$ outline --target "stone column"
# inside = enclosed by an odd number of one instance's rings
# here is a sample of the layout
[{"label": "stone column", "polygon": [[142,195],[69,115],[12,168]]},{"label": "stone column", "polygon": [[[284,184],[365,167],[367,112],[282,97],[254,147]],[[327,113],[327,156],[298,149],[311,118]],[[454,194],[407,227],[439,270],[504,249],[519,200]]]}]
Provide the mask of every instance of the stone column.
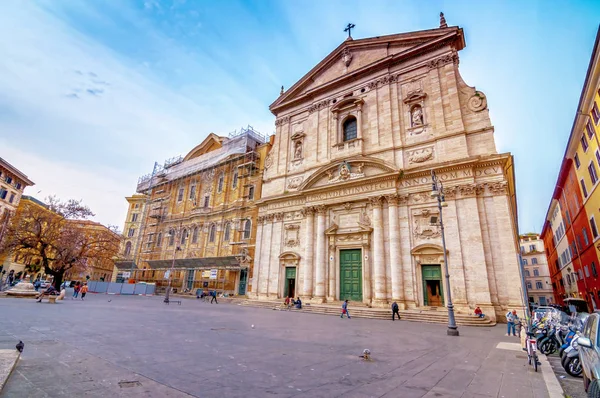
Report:
[{"label": "stone column", "polygon": [[403,278],[401,264],[400,241],[400,233],[398,209],[398,201],[399,199],[397,195],[389,195],[387,199],[389,207],[389,228],[391,273],[392,300],[398,302],[399,306],[403,306],[404,299]]},{"label": "stone column", "polygon": [[313,265],[314,245],[314,208],[308,206],[304,211],[306,218],[305,233],[306,231],[305,247],[304,260],[303,264],[304,270],[302,295],[304,299],[311,298],[313,294],[313,271],[314,263]]},{"label": "stone column", "polygon": [[328,246],[327,251],[328,254],[326,260],[329,264],[328,279],[329,283],[327,295],[327,300],[331,302],[335,300],[336,296],[336,269],[335,265],[336,263],[335,259],[334,246],[334,237],[326,237],[326,242],[328,242]]},{"label": "stone column", "polygon": [[383,226],[382,197],[370,198],[373,209],[373,251],[372,255],[373,263],[373,273],[374,291],[375,291],[373,303],[378,306],[384,306],[386,303],[386,277],[385,262],[384,247]]},{"label": "stone column", "polygon": [[279,285],[282,278],[281,273],[285,271],[279,262],[279,255],[281,252],[280,248],[282,247],[282,229],[284,212],[274,213],[274,220],[272,226],[271,238],[269,242],[270,250],[271,254],[270,255],[271,262],[269,270],[269,284],[268,293],[269,297],[274,297],[279,298]]},{"label": "stone column", "polygon": [[263,225],[264,217],[260,215],[257,219],[257,228],[255,248],[255,255],[253,268],[252,273],[252,291],[250,295],[255,298],[258,298],[258,285],[260,282],[260,278],[259,278],[261,266],[260,262],[261,258],[262,239]]},{"label": "stone column", "polygon": [[326,282],[325,278],[327,262],[325,257],[327,245],[325,233],[325,225],[326,207],[322,205],[317,208],[318,217],[317,218],[316,248],[315,281],[316,279],[314,297],[320,302],[324,301],[325,297],[325,290]]},{"label": "stone column", "polygon": [[271,245],[270,245],[272,233],[272,226],[273,214],[265,215],[265,223],[263,227],[264,229],[264,240],[266,244],[261,245],[261,263],[259,279],[259,287],[257,291],[260,297],[260,298],[267,299],[268,295],[268,285],[270,276],[269,271],[271,266],[270,261],[271,263],[270,253]]}]

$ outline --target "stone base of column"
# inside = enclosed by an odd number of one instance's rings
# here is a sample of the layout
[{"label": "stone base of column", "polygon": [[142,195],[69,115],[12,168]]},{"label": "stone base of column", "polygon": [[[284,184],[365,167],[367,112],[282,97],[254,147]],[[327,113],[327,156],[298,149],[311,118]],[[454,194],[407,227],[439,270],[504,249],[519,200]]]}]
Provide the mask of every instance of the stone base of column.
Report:
[{"label": "stone base of column", "polygon": [[407,301],[404,303],[406,307],[405,309],[414,309],[418,308],[418,304],[415,302],[411,301]]},{"label": "stone base of column", "polygon": [[269,298],[267,294],[265,293],[259,293],[257,297],[258,300],[269,300]]},{"label": "stone base of column", "polygon": [[321,304],[325,302],[325,298],[323,297],[312,297],[314,298],[310,299],[310,302],[316,304]]},{"label": "stone base of column", "polygon": [[337,300],[333,297],[327,297],[327,301],[326,299],[327,302],[333,302]]},{"label": "stone base of column", "polygon": [[395,302],[397,303],[400,310],[404,310],[407,309],[407,303],[400,299],[392,299],[390,305],[390,309],[391,307],[391,303]]},{"label": "stone base of column", "polygon": [[384,299],[375,299],[371,301],[371,306],[375,308],[386,308],[390,307],[391,304],[386,300]]}]

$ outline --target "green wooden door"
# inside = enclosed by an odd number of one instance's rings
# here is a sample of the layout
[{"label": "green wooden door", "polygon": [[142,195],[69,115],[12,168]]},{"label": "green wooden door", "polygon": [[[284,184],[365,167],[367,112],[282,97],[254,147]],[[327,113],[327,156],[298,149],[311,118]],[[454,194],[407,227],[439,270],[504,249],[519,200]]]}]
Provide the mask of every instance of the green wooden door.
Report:
[{"label": "green wooden door", "polygon": [[424,298],[424,304],[436,306],[439,305],[444,305],[443,290],[441,267],[440,265],[422,265],[423,294]]},{"label": "green wooden door", "polygon": [[245,295],[246,293],[248,270],[246,269],[241,269],[240,272],[240,280],[238,290],[238,294],[241,295]]},{"label": "green wooden door", "polygon": [[296,292],[295,291],[296,268],[297,267],[286,267],[285,272],[286,275],[285,278],[284,297],[295,297]]},{"label": "green wooden door", "polygon": [[362,258],[361,249],[352,249],[348,250],[340,250],[340,292],[339,299],[342,300],[362,301]]}]

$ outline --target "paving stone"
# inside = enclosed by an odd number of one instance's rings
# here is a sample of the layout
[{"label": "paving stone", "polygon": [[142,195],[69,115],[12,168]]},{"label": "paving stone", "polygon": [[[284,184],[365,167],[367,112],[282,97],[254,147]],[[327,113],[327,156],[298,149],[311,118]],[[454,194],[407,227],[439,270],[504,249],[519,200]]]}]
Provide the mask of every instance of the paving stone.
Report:
[{"label": "paving stone", "polygon": [[[203,397],[207,396],[242,397],[397,397],[407,398],[436,397],[547,397],[542,374],[533,372],[523,359],[518,359],[513,351],[495,348],[499,341],[514,342],[505,336],[503,327],[492,328],[485,332],[477,328],[460,327],[461,337],[446,337],[446,326],[401,321],[393,323],[360,319],[344,322],[321,315],[286,313],[233,305],[205,306],[192,301],[180,308],[163,306],[160,297],[113,297],[109,304],[102,295],[92,295],[85,302],[67,301],[50,311],[22,300],[0,299],[0,311],[4,316],[0,329],[0,348],[12,348],[24,335],[25,349],[15,371],[0,398],[81,396],[86,397]],[[366,347],[372,351],[372,362],[358,358]],[[128,386],[119,382],[140,382]],[[44,324],[34,334],[30,330]]]}]

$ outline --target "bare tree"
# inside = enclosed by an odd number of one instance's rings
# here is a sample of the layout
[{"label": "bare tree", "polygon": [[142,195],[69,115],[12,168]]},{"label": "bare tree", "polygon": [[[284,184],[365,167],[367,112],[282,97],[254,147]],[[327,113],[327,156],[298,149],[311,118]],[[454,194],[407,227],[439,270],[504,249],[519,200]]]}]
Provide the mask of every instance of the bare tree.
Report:
[{"label": "bare tree", "polygon": [[70,200],[64,203],[52,196],[48,208],[29,201],[23,202],[7,228],[6,238],[3,242],[0,251],[23,255],[28,255],[40,259],[40,264],[46,273],[54,276],[54,287],[59,289],[65,273],[71,269],[80,267],[85,268],[90,262],[99,261],[112,261],[118,252],[120,241],[119,236],[102,225],[80,219],[93,215],[90,209],[79,201]]}]

